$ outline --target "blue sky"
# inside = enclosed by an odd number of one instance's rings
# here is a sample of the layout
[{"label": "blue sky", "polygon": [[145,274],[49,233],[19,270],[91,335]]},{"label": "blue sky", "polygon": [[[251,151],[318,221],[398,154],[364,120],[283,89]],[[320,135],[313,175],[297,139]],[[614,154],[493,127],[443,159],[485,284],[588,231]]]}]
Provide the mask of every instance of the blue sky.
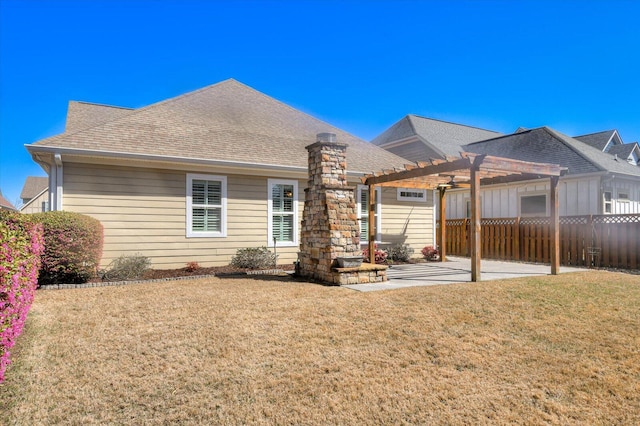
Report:
[{"label": "blue sky", "polygon": [[6,199],[16,203],[27,175],[45,175],[23,146],[63,131],[68,100],[84,101],[139,108],[231,77],[369,141],[408,113],[511,133],[518,127],[548,126],[572,136],[617,128],[625,143],[640,140],[640,2],[619,0],[547,1],[330,1],[82,0],[0,0],[0,187]]}]

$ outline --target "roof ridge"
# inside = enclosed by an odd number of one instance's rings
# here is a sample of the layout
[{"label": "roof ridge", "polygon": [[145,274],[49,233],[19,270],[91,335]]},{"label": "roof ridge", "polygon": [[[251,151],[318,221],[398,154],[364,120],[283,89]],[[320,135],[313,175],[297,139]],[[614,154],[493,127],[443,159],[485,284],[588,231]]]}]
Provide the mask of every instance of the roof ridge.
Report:
[{"label": "roof ridge", "polygon": [[617,132],[617,130],[615,129],[609,129],[611,130],[606,130],[595,132],[590,133],[581,135],[573,136],[571,137],[575,139],[576,139],[579,137],[583,137],[590,136],[603,133],[613,132]]},{"label": "roof ridge", "polygon": [[69,103],[73,102],[82,104],[98,106],[105,107],[120,109],[132,110],[136,110],[136,108],[127,107],[112,105],[100,103],[85,101],[83,101],[69,100]]},{"label": "roof ridge", "polygon": [[446,158],[446,153],[438,146],[433,144],[426,140],[418,133],[412,120],[412,117],[423,118],[414,114],[409,114],[404,118],[407,118],[413,131],[415,137],[424,145],[431,148],[439,154],[442,158]]},{"label": "roof ridge", "polygon": [[423,116],[415,114],[407,114],[407,116],[411,116],[416,117],[422,119],[440,122],[441,123],[450,124],[463,127],[480,130],[498,134],[503,134],[500,132],[483,128],[477,126],[473,126],[459,123],[455,123],[451,121],[437,119]]},{"label": "roof ridge", "polygon": [[515,132],[510,134],[502,134],[495,137],[469,143],[464,145],[465,146],[483,143],[496,140],[499,139],[511,137],[515,135],[521,135],[523,134],[532,132],[532,131],[540,129],[542,127],[537,127],[539,128],[527,129],[519,132]]},{"label": "roof ridge", "polygon": [[52,139],[66,136],[79,134],[83,132],[91,130],[109,123],[111,123],[128,118],[132,115],[140,112],[145,111],[157,106],[174,101],[205,90],[209,88],[228,81],[234,81],[240,84],[242,84],[231,78],[229,79],[188,92],[144,106],[145,107],[136,108],[131,110],[131,114],[128,114],[105,121],[86,128],[81,128],[74,131],[61,133],[38,141],[32,144],[37,144],[43,141],[48,141]]},{"label": "roof ridge", "polygon": [[583,145],[587,145],[591,149],[603,154],[607,154],[599,150],[588,145],[583,142],[569,136],[563,134],[547,126],[543,126],[542,129],[561,142],[561,143],[569,148],[595,167],[601,171],[608,171],[608,169],[592,159],[585,155],[583,151],[578,149],[568,142],[565,138],[569,138],[575,140],[579,143]]}]

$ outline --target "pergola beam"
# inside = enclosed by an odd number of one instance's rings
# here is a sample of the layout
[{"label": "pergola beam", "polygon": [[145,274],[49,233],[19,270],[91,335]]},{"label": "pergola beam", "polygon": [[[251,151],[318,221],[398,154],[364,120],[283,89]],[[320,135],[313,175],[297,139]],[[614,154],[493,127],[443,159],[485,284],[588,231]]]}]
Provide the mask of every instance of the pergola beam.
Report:
[{"label": "pergola beam", "polygon": [[446,256],[446,218],[445,193],[447,185],[452,178],[459,179],[468,179],[471,189],[471,280],[475,282],[481,279],[481,234],[480,188],[482,179],[489,181],[499,179],[505,182],[521,180],[525,177],[551,177],[551,190],[550,188],[552,229],[551,238],[551,274],[557,274],[559,270],[559,216],[557,187],[560,176],[566,172],[567,168],[552,164],[536,163],[478,154],[463,152],[460,158],[441,160],[433,160],[429,162],[418,162],[414,165],[406,165],[403,170],[385,170],[362,177],[362,182],[369,187],[369,239],[370,263],[375,263],[375,238],[377,231],[375,216],[375,186],[385,186],[427,189],[439,189],[440,199],[440,227],[438,238],[442,261]]}]

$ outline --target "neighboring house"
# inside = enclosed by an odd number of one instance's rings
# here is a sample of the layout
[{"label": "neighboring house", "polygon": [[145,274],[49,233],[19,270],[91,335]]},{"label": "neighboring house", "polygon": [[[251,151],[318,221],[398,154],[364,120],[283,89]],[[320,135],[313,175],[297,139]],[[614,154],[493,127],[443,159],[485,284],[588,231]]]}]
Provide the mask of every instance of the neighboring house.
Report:
[{"label": "neighboring house", "polygon": [[603,152],[612,155],[616,158],[624,160],[633,165],[640,165],[640,149],[637,142],[629,143],[625,144],[620,137],[616,129],[607,131],[574,137],[574,138],[583,142],[594,148],[598,149]]},{"label": "neighboring house", "polygon": [[0,209],[10,210],[12,211],[16,211],[15,207],[6,199],[4,197],[2,194],[1,189],[0,191]]},{"label": "neighboring house", "polygon": [[42,177],[28,176],[23,187],[20,197],[22,201],[22,205],[20,208],[21,213],[35,213],[49,211],[49,204],[48,177]]},{"label": "neighboring house", "polygon": [[[227,265],[240,248],[265,246],[273,248],[275,239],[280,264],[297,260],[301,220],[308,178],[308,154],[305,147],[314,143],[318,133],[331,132],[337,134],[337,142],[347,144],[347,162],[348,178],[355,188],[363,232],[362,240],[366,242],[368,190],[359,184],[361,176],[372,171],[401,166],[407,161],[397,156],[265,95],[234,80],[226,81],[136,110],[74,102],[70,103],[65,133],[26,146],[33,158],[49,175],[51,210],[69,210],[93,216],[103,224],[105,233],[103,266],[122,254],[140,253],[151,258],[155,268],[177,268],[193,260],[204,266]],[[407,243],[419,252],[424,245],[433,244],[435,224],[432,193],[401,197],[395,188],[384,188],[378,194],[377,222],[381,241],[389,243]]]},{"label": "neighboring house", "polygon": [[[575,215],[640,213],[640,169],[637,165],[638,151],[637,144],[623,144],[616,131],[606,132],[572,138],[547,127],[532,129],[520,128],[512,135],[498,135],[488,138],[472,140],[462,143],[465,139],[482,138],[482,130],[413,116],[407,116],[376,138],[372,142],[412,161],[425,161],[425,152],[435,158],[458,155],[462,151],[491,155],[533,162],[555,163],[568,168],[568,173],[561,178],[559,189],[560,214],[564,216]],[[509,183],[483,183],[481,191],[481,203],[482,217],[491,218],[525,216],[544,216],[549,214],[549,182],[545,180],[531,180]],[[454,189],[447,190],[447,218],[464,218],[470,216],[469,189]],[[402,146],[422,142],[426,146],[420,153]],[[414,127],[409,127],[404,123],[412,123]]]},{"label": "neighboring house", "polygon": [[411,161],[428,161],[432,159],[443,159],[448,156],[459,157],[462,145],[477,141],[488,139],[503,135],[501,133],[469,126],[431,119],[410,114],[404,117],[380,135],[373,139],[372,143]]}]

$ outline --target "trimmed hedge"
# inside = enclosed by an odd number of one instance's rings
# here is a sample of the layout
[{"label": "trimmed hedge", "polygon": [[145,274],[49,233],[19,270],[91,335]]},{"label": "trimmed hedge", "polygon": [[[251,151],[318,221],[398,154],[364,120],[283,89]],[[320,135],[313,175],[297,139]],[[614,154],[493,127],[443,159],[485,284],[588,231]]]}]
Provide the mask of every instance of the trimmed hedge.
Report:
[{"label": "trimmed hedge", "polygon": [[33,220],[42,224],[44,230],[45,252],[43,256],[39,279],[39,285],[69,283],[83,283],[96,276],[97,270],[102,254],[104,233],[102,225],[97,219],[77,213],[61,211],[53,211],[30,215]]},{"label": "trimmed hedge", "polygon": [[10,362],[10,349],[14,346],[16,339],[22,332],[27,315],[34,298],[41,258],[44,249],[43,242],[43,230],[41,224],[31,222],[29,217],[4,210],[0,210],[0,383],[4,381],[4,374]]}]

